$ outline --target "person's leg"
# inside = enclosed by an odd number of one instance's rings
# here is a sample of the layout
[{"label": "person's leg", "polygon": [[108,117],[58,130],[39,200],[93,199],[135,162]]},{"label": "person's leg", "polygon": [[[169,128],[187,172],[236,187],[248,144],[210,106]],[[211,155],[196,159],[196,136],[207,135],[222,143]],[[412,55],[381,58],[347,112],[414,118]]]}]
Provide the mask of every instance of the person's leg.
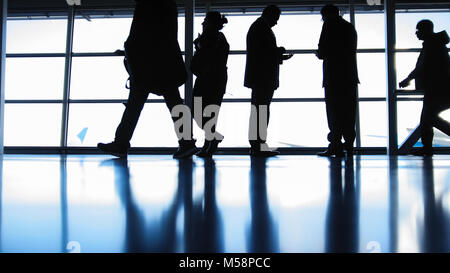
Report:
[{"label": "person's leg", "polygon": [[216,128],[218,120],[221,105],[224,93],[214,94],[215,93],[210,93],[202,97],[203,106],[202,109],[202,128],[205,134],[205,141],[202,149],[195,155],[202,157],[209,157],[213,155],[217,150],[218,144],[222,141],[223,137],[220,133],[216,132]]},{"label": "person's leg", "polygon": [[[252,149],[258,150],[260,149],[260,145],[266,142],[267,134],[267,130],[269,122],[270,116],[270,105],[275,90],[269,90],[262,88],[253,88],[252,93],[251,100],[252,108],[250,120],[250,129],[257,132],[250,132],[250,139],[249,141]],[[265,121],[263,125],[259,122]]]},{"label": "person's leg", "polygon": [[114,142],[120,145],[129,147],[129,143],[131,139],[135,129],[142,110],[150,92],[131,90],[129,96],[121,121],[116,130]]},{"label": "person's leg", "polygon": [[428,153],[432,153],[433,130],[433,122],[437,114],[435,112],[433,108],[433,105],[430,104],[428,100],[424,99],[423,105],[420,122],[420,126],[421,140],[423,144],[423,152]]},{"label": "person's leg", "polygon": [[440,113],[446,110],[450,109],[450,105],[447,104],[449,103],[446,103],[442,104],[436,104],[436,107],[433,108],[436,109],[436,113],[435,117],[433,121],[433,126],[442,132],[450,136],[450,123],[439,116]]},{"label": "person's leg", "polygon": [[[174,123],[181,117],[174,117],[172,114],[175,107],[180,105],[184,105],[183,99],[180,96],[178,88],[174,87],[175,88],[168,88],[164,91],[163,96],[164,100],[172,118],[172,120]],[[182,133],[181,135],[179,131],[177,131],[175,127],[174,127],[178,140],[182,140]]]},{"label": "person's leg", "polygon": [[[168,88],[163,92],[163,96],[167,107],[171,114],[174,125],[175,132],[177,136],[179,144],[179,148],[173,156],[176,158],[186,158],[191,156],[196,152],[195,141],[192,134],[192,119],[191,110],[185,112],[183,113],[189,115],[188,119],[190,128],[185,128],[183,127],[178,130],[175,125],[179,118],[187,118],[182,116],[180,117],[174,117],[172,114],[176,107],[184,105],[177,86],[172,88]],[[189,133],[183,133],[185,129]]]},{"label": "person's leg", "polygon": [[252,91],[252,108],[250,120],[250,136],[251,154],[254,156],[263,156],[261,157],[275,156],[280,153],[276,151],[272,151],[266,144],[267,132],[270,116],[270,105],[273,97],[274,91],[270,89],[264,88],[259,89],[255,87]]},{"label": "person's leg", "polygon": [[348,155],[353,155],[353,147],[356,135],[355,127],[356,113],[357,98],[356,97],[356,87],[350,87],[349,90],[346,90],[344,100],[342,105],[344,106],[343,111],[343,118],[342,122],[343,128],[343,136],[345,141],[344,146],[346,150]]},{"label": "person's leg", "polygon": [[319,156],[330,156],[337,155],[341,156],[342,150],[342,144],[341,140],[342,136],[342,130],[339,124],[342,118],[339,118],[339,109],[343,106],[340,105],[339,90],[335,88],[326,87],[325,90],[325,100],[327,120],[329,131],[327,138],[329,142],[329,148],[324,152],[318,153]]},{"label": "person's leg", "polygon": [[146,100],[148,96],[148,92],[141,91],[137,91],[132,89],[130,91],[128,100],[121,121],[116,130],[115,136],[115,140],[110,143],[98,143],[97,146],[101,151],[120,157],[126,157],[130,146],[130,142],[138,121],[141,112]]}]

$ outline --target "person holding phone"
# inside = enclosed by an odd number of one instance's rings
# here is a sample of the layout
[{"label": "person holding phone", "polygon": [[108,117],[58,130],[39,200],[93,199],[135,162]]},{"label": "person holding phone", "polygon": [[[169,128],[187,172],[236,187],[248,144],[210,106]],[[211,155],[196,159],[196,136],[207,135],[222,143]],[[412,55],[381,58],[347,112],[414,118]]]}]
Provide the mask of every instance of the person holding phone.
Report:
[{"label": "person holding phone", "polygon": [[267,130],[270,114],[270,105],[275,91],[279,86],[279,69],[282,62],[289,59],[294,55],[290,54],[286,54],[286,48],[277,46],[275,35],[271,29],[277,24],[281,14],[281,10],[275,5],[269,5],[264,9],[262,14],[251,26],[247,35],[247,50],[244,86],[252,89],[251,100],[252,107],[250,116],[249,137],[250,147],[251,145],[250,156],[263,157],[277,156],[279,152],[270,149],[266,143]]}]

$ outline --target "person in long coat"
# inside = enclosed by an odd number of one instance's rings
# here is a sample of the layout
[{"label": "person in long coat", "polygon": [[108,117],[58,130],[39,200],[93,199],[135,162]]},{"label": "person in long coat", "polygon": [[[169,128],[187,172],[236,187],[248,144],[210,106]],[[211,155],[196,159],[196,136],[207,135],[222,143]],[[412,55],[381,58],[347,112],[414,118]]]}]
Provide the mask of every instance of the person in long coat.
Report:
[{"label": "person in long coat", "polygon": [[[197,76],[193,90],[194,98],[193,106],[194,117],[197,123],[205,132],[205,141],[203,147],[197,154],[197,156],[204,157],[211,157],[216,151],[219,143],[222,141],[223,137],[220,133],[216,132],[216,126],[221,103],[226,90],[227,78],[227,62],[230,47],[224,34],[220,31],[225,25],[229,21],[217,11],[212,11],[207,13],[203,23],[203,32],[194,42],[196,50],[191,63],[191,71]],[[201,110],[201,116],[196,115],[197,110]]]},{"label": "person in long coat", "polygon": [[[130,94],[121,121],[116,131],[114,142],[106,144],[99,143],[98,148],[103,151],[121,157],[126,157],[130,146],[130,142],[141,112],[149,94],[152,93],[163,97],[168,108],[171,113],[175,106],[183,104],[178,88],[186,82],[187,74],[181,51],[177,40],[178,24],[178,14],[176,5],[173,0],[157,1],[136,0],[136,5],[129,35],[125,43],[125,51],[127,70],[130,76]],[[177,158],[188,157],[196,152],[195,141],[190,137],[185,138],[181,133],[175,130],[179,141],[179,148],[173,157]]]},{"label": "person in long coat", "polygon": [[[357,87],[359,82],[357,68],[356,49],[357,51],[357,34],[353,25],[342,18],[339,14],[339,9],[335,6],[330,4],[324,6],[321,11],[322,18],[324,22],[320,37],[317,55],[318,58],[323,60],[323,86],[325,89],[325,98],[328,126],[330,131],[327,138],[330,143],[327,150],[318,154],[320,156],[344,156],[344,147],[348,156],[353,156],[353,145],[356,134],[355,129],[356,109],[357,97],[356,99]],[[345,141],[344,145],[341,141],[343,137]]]},{"label": "person in long coat", "polygon": [[446,31],[442,31],[438,33],[434,33],[434,24],[429,20],[421,20],[416,27],[416,34],[418,39],[423,41],[423,46],[417,61],[415,69],[399,84],[401,88],[408,86],[412,79],[416,79],[416,89],[423,89],[424,93],[424,97],[420,123],[420,131],[423,148],[413,154],[423,156],[428,156],[433,154],[432,141],[433,143],[433,126],[450,136],[450,123],[438,116],[440,113],[450,108],[450,61],[447,46],[450,40]]},{"label": "person in long coat", "polygon": [[275,91],[279,86],[279,66],[286,60],[293,56],[289,54],[285,54],[285,48],[277,46],[276,38],[271,28],[277,24],[281,14],[281,10],[276,5],[269,5],[264,10],[262,14],[251,26],[247,35],[247,50],[244,86],[252,89],[251,101],[252,109],[250,117],[249,136],[249,140],[251,148],[250,155],[255,156],[267,157],[277,155],[278,151],[273,151],[269,149],[266,143],[267,130],[270,114],[269,108]]}]

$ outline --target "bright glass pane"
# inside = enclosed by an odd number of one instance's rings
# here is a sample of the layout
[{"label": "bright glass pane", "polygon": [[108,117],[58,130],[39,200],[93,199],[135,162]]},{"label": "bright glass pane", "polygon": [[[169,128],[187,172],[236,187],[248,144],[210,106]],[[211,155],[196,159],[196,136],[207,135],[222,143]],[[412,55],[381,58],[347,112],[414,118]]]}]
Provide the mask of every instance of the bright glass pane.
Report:
[{"label": "bright glass pane", "polygon": [[[128,18],[107,18],[91,19],[91,21],[81,18],[75,20],[74,33],[74,45],[73,52],[114,52],[115,50],[124,48],[124,43],[128,37],[132,20],[131,16]],[[185,28],[185,20],[184,16],[179,16],[178,21],[178,39],[181,49],[184,50],[185,36],[184,38]]]},{"label": "bright glass pane", "polygon": [[123,57],[76,57],[73,59],[71,88],[71,99],[126,99],[130,91],[124,87],[128,78],[128,74],[123,63]]},{"label": "bright glass pane", "polygon": [[[327,142],[326,138],[328,131],[326,120],[325,103],[286,103],[271,103],[271,114],[268,132],[268,144],[273,147],[318,147],[326,146]],[[223,103],[221,109],[217,129],[225,137],[220,147],[248,147],[248,136],[250,112],[250,103]],[[315,119],[307,119],[308,115],[316,117]]]},{"label": "bright glass pane", "polygon": [[[123,63],[123,57],[73,57],[72,72],[71,89],[70,93],[71,99],[127,99],[129,94],[129,89],[126,89],[125,85],[129,77]],[[161,99],[163,97],[150,94],[148,99]],[[184,85],[179,88],[181,97],[184,98]]]},{"label": "bright glass pane", "polygon": [[227,66],[228,68],[228,79],[226,91],[225,98],[250,98],[251,94],[251,89],[244,87],[244,82],[246,59],[246,55],[229,55]]},{"label": "bright glass pane", "polygon": [[[217,126],[217,131],[221,133],[224,137],[223,142],[219,145],[222,147],[245,147],[249,146],[248,139],[248,129],[250,113],[250,103],[223,103],[221,107],[218,121]],[[204,144],[202,142],[199,142],[197,146]]]},{"label": "bright glass pane", "polygon": [[248,15],[244,16],[238,15],[227,15],[228,23],[224,27],[222,31],[226,37],[228,42],[230,45],[230,50],[246,50],[246,39],[247,33],[251,25],[259,16],[253,15]]},{"label": "bright glass pane", "polygon": [[274,98],[311,98],[324,97],[324,92],[322,86],[322,61],[312,54],[299,54],[286,61],[280,66],[280,87],[275,91]]},{"label": "bright glass pane", "polygon": [[403,143],[411,132],[416,128],[420,121],[420,116],[422,108],[422,102],[418,101],[401,101],[397,103],[397,112],[398,142],[399,144]]},{"label": "bright glass pane", "polygon": [[96,146],[98,142],[109,142],[113,140],[115,131],[120,121],[123,111],[125,108],[123,104],[71,104],[69,116],[68,141],[68,146]]},{"label": "bright glass pane", "polygon": [[385,53],[361,53],[357,55],[358,67],[358,73],[360,81],[359,88],[359,97],[386,97],[386,81],[385,58]]},{"label": "bright glass pane", "polygon": [[277,38],[277,42],[278,46],[282,46],[288,49],[317,49],[319,41],[322,25],[321,16],[318,14],[304,15],[306,14],[299,15],[295,15],[287,13],[283,13],[277,25],[272,28]]},{"label": "bright glass pane", "polygon": [[[400,144],[404,142],[411,132],[419,125],[423,103],[420,101],[403,101],[398,103],[398,112],[397,116],[398,122],[398,140]],[[433,145],[442,147],[442,146],[446,147],[450,146],[450,138],[442,132],[435,128],[434,127],[434,132]],[[450,110],[446,110],[441,113],[440,117],[448,121],[450,120]],[[416,146],[422,146],[420,138],[417,144],[416,142]]]},{"label": "bright glass pane", "polygon": [[[419,55],[419,53],[415,52],[409,52],[407,53],[396,53],[396,61],[397,65],[396,69],[397,75],[397,81],[399,82],[406,78],[414,69]],[[415,82],[414,80],[410,82],[410,86],[404,89],[411,90],[415,90]]]},{"label": "bright glass pane", "polygon": [[6,79],[5,84],[5,99],[62,99],[64,82],[64,58],[8,58],[6,62],[6,71],[5,75]]},{"label": "bright glass pane", "polygon": [[89,21],[84,18],[75,19],[74,32],[74,37],[73,52],[114,52],[115,50],[124,48],[124,43],[128,36],[132,19],[130,18],[116,18],[96,19],[92,19]]},{"label": "bright glass pane", "polygon": [[423,19],[428,19],[432,21],[434,25],[434,31],[439,32],[443,30],[450,31],[450,12],[422,12],[418,13],[414,12],[410,12],[406,13],[396,13],[396,48],[422,48],[422,41],[418,40],[415,34],[416,30],[416,26],[419,21]]},{"label": "bright glass pane", "polygon": [[[280,66],[280,87],[275,91],[274,98],[297,98],[304,97],[308,98],[315,97],[324,97],[322,86],[322,62],[313,55],[311,54],[300,54],[294,56],[294,57]],[[251,94],[251,89],[244,87],[244,80],[246,59],[246,55],[230,55],[228,62],[228,80],[225,98],[250,98]]]},{"label": "bright glass pane", "polygon": [[[111,142],[114,138],[116,129],[121,119],[125,106],[121,104],[72,104],[70,108],[68,146],[96,146],[98,142]],[[172,120],[169,111],[164,103],[147,103],[142,112],[132,139],[130,144],[134,147],[178,147],[177,138],[175,134]]]},{"label": "bright glass pane", "polygon": [[60,104],[5,104],[5,146],[60,146],[61,127],[62,113],[62,109]]},{"label": "bright glass pane", "polygon": [[45,20],[8,20],[7,25],[7,53],[64,53],[66,48],[67,19],[47,19]]},{"label": "bright glass pane", "polygon": [[384,13],[376,13],[374,14],[355,14],[355,26],[358,36],[358,49],[371,48],[385,48],[385,40],[384,17]]},{"label": "bright glass pane", "polygon": [[305,103],[294,102],[290,103],[280,102],[280,103],[271,103],[270,121],[268,131],[268,142],[270,146],[277,147],[324,147],[328,145],[327,137],[328,129],[326,116],[325,103],[321,102],[303,102]]},{"label": "bright glass pane", "polygon": [[174,130],[174,127],[170,112],[164,103],[149,103],[151,104],[146,104],[141,114],[140,119],[131,142],[131,146],[142,147],[178,147],[177,137]]},{"label": "bright glass pane", "polygon": [[386,147],[387,139],[387,127],[386,106],[386,102],[359,102],[360,115],[361,143],[362,147]]}]

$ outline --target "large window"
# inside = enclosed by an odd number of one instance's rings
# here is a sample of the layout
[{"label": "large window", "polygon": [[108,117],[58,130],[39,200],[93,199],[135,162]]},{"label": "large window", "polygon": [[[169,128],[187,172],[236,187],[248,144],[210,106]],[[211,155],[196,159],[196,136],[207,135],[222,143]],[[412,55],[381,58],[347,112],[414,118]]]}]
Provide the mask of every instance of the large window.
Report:
[{"label": "large window", "polygon": [[66,44],[67,17],[47,19],[13,19],[8,21],[7,28],[7,51],[5,91],[5,117],[4,146],[59,146],[61,134],[62,102],[64,87],[64,55]]},{"label": "large window", "polygon": [[[67,17],[52,18],[12,18],[8,21],[5,124],[5,146],[60,146],[62,133],[63,105],[65,72]],[[128,16],[76,16],[74,23],[73,50],[68,108],[67,143],[69,147],[95,147],[98,142],[111,141],[124,109],[124,104],[129,91],[124,87],[128,76],[123,65],[123,57],[114,55],[115,50],[122,49],[128,34],[132,18]],[[280,87],[275,93],[271,111],[268,140],[273,147],[323,147],[327,145],[326,136],[328,132],[322,83],[322,62],[315,55],[322,25],[321,16],[316,12],[284,12],[278,23],[273,29],[279,45],[294,53],[294,57],[280,67]],[[358,36],[359,99],[360,141],[362,147],[385,147],[387,142],[386,88],[384,14],[380,11],[356,12],[354,21]],[[223,30],[230,45],[231,52],[228,63],[229,76],[225,98],[219,118],[218,129],[225,137],[222,147],[247,147],[251,91],[243,86],[245,65],[246,34],[250,26],[260,15],[255,13],[226,13],[229,22]],[[398,81],[404,78],[414,67],[421,44],[415,36],[415,25],[420,19],[427,18],[434,21],[436,31],[450,30],[450,20],[447,12],[419,13],[398,11],[396,20],[397,36],[396,72]],[[177,143],[169,113],[160,96],[151,95],[143,111],[131,143],[135,147],[175,147]],[[399,101],[398,106],[399,143],[418,124],[420,111],[420,98]],[[184,51],[185,32],[185,19],[180,13],[178,42]],[[194,23],[194,39],[200,32],[204,14],[197,14]],[[201,146],[203,139],[203,133],[195,125],[194,133]],[[344,14],[345,20],[350,21],[350,14]],[[184,85],[179,92],[184,96]]]}]

